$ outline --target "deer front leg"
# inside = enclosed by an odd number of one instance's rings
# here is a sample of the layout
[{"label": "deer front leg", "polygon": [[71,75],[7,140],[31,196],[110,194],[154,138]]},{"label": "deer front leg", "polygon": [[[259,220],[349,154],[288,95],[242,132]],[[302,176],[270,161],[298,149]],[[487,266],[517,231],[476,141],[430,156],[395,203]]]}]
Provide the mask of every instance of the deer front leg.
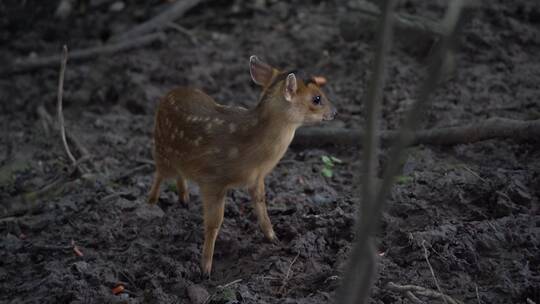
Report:
[{"label": "deer front leg", "polygon": [[202,188],[201,192],[203,204],[204,220],[204,241],[201,265],[203,275],[210,278],[215,242],[223,220],[224,212],[224,199],[226,191],[222,189],[217,190],[212,188]]},{"label": "deer front leg", "polygon": [[260,177],[257,181],[256,185],[250,188],[249,191],[252,201],[253,207],[258,219],[259,224],[266,238],[271,241],[275,241],[277,239],[267,212],[267,209],[265,199],[265,192],[264,177]]}]

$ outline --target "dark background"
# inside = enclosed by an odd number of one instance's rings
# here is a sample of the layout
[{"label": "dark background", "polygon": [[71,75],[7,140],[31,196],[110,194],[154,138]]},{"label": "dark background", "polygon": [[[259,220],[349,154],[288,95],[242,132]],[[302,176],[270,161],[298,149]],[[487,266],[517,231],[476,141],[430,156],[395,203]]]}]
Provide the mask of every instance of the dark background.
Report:
[{"label": "dark background", "polygon": [[[92,155],[86,174],[67,179],[61,188],[36,198],[31,213],[0,218],[0,303],[118,303],[186,303],[193,300],[193,283],[213,294],[212,303],[331,303],[349,255],[358,194],[361,150],[348,147],[292,148],[266,181],[269,213],[281,243],[277,245],[264,241],[245,192],[233,191],[228,197],[223,228],[217,240],[212,281],[200,280],[198,267],[202,241],[201,208],[197,190],[192,187],[192,204],[187,210],[178,205],[173,185],[164,187],[158,207],[150,209],[145,202],[152,176],[151,155],[153,115],[158,98],[179,84],[201,88],[221,103],[254,107],[259,91],[249,77],[248,58],[252,53],[280,68],[299,68],[328,78],[327,92],[338,109],[338,119],[320,126],[358,128],[364,121],[363,101],[374,49],[374,23],[356,11],[357,1],[204,1],[176,21],[196,39],[168,28],[166,42],[81,62],[68,62],[64,88],[64,113],[67,129]],[[420,146],[410,148],[382,222],[379,270],[372,296],[372,303],[408,303],[404,296],[384,288],[390,282],[436,288],[420,245],[425,240],[432,266],[445,293],[466,303],[523,303],[529,298],[540,303],[540,220],[538,201],[540,190],[540,154],[538,142],[515,142],[509,139],[446,147]],[[454,72],[448,74],[425,111],[422,128],[458,126],[494,116],[526,120],[540,118],[540,6],[537,1],[498,1],[482,1],[465,25],[456,51]],[[21,197],[68,175],[70,168],[57,129],[45,127],[37,110],[40,106],[55,114],[59,67],[0,77],[0,210],[5,211],[20,203]],[[57,1],[1,1],[0,6],[0,70],[17,60],[60,54],[63,43],[73,50],[96,46],[169,8],[168,1],[125,1],[122,11],[110,10],[115,1],[76,1],[72,13],[65,19],[54,17]],[[390,57],[387,84],[384,91],[382,129],[398,129],[404,110],[414,101],[436,39],[415,31],[398,30]],[[399,1],[398,11],[437,21],[442,17],[447,1],[414,1]],[[323,155],[332,155],[344,161],[334,167],[331,179],[322,175]],[[127,288],[123,295],[113,295],[112,288],[120,282]],[[85,255],[79,258],[72,250],[72,240]],[[288,269],[297,255],[287,282],[283,283]],[[387,160],[384,149],[379,160],[382,167]],[[242,280],[225,288],[216,287],[238,279]]]}]

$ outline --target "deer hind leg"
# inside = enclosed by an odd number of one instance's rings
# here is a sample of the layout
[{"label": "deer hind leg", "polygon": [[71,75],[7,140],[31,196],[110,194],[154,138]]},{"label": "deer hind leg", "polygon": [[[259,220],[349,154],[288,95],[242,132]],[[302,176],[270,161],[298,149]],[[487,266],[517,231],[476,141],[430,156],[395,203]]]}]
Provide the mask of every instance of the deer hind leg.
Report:
[{"label": "deer hind leg", "polygon": [[277,239],[267,212],[267,209],[265,199],[265,193],[264,178],[259,178],[256,185],[250,188],[249,191],[252,201],[253,207],[258,219],[259,225],[263,233],[268,240],[272,241],[276,241]]},{"label": "deer hind leg", "polygon": [[201,192],[203,204],[204,218],[204,241],[201,265],[203,275],[209,277],[211,272],[215,242],[223,220],[224,212],[224,200],[226,191],[223,189],[214,189],[201,187]]},{"label": "deer hind leg", "polygon": [[178,199],[181,204],[187,206],[189,202],[190,198],[189,195],[189,191],[187,183],[187,180],[181,175],[179,175],[176,179],[176,186],[178,195]]},{"label": "deer hind leg", "polygon": [[154,175],[153,183],[150,190],[148,198],[148,203],[153,204],[157,203],[157,202],[159,198],[160,186],[164,178],[162,174],[158,171],[156,170],[155,174]]}]

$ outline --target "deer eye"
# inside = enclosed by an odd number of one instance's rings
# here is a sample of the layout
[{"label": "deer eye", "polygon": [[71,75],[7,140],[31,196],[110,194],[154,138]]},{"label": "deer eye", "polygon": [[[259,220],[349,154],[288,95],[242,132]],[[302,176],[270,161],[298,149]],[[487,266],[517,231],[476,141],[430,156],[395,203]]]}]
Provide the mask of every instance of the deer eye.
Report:
[{"label": "deer eye", "polygon": [[313,104],[317,105],[321,105],[322,103],[321,96],[317,95],[318,96],[314,96],[312,100]]}]

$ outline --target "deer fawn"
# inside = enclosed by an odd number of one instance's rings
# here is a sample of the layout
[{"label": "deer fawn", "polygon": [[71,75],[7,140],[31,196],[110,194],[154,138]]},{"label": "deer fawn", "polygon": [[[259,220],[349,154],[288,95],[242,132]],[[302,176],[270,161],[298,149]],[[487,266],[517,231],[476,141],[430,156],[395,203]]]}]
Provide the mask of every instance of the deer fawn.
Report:
[{"label": "deer fawn", "polygon": [[333,119],[336,111],[320,88],[322,78],[300,79],[295,72],[283,72],[263,62],[255,56],[250,56],[250,71],[253,81],[263,88],[257,106],[250,110],[240,107],[231,107],[218,104],[209,96],[200,90],[188,88],[177,88],[168,93],[161,101],[156,111],[154,135],[155,142],[154,155],[156,169],[153,183],[149,195],[148,203],[156,203],[159,197],[159,188],[162,180],[175,177],[180,203],[187,204],[190,198],[186,180],[191,180],[199,185],[204,214],[204,242],[201,265],[203,274],[210,276],[215,241],[222,223],[224,214],[224,199],[228,189],[244,187],[248,189],[253,201],[253,205],[260,226],[266,238],[274,242],[276,237],[266,209],[264,179],[283,156],[292,140],[296,129],[303,124]]}]

